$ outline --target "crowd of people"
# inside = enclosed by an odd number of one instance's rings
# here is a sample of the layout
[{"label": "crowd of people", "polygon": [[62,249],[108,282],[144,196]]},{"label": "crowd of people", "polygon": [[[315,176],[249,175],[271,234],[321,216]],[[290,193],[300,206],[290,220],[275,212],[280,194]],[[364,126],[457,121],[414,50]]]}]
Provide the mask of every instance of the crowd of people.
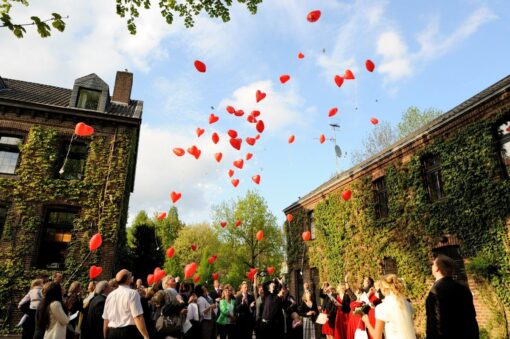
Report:
[{"label": "crowd of people", "polygon": [[[51,281],[33,280],[29,293],[18,304],[24,315],[20,323],[23,329],[23,338],[38,339],[162,338],[232,339],[271,338],[306,339],[364,339],[411,339],[416,338],[413,320],[413,307],[405,295],[405,286],[402,280],[393,274],[385,275],[377,282],[366,276],[360,287],[352,286],[347,282],[339,284],[337,288],[324,281],[320,290],[320,306],[311,285],[307,282],[303,286],[303,296],[298,300],[291,295],[284,281],[276,278],[257,285],[254,293],[250,293],[248,282],[243,282],[237,291],[229,284],[221,285],[218,279],[214,281],[211,290],[205,285],[180,282],[178,277],[167,276],[150,287],[145,287],[140,279],[135,282],[132,273],[123,268],[111,281],[90,282],[84,294],[80,282],[72,282],[66,291],[62,282],[62,274],[56,273]],[[436,280],[426,300],[427,327],[426,338],[470,339],[480,337],[471,293],[467,287],[455,281],[451,277],[454,267],[453,259],[440,255],[432,263],[432,272]]]}]

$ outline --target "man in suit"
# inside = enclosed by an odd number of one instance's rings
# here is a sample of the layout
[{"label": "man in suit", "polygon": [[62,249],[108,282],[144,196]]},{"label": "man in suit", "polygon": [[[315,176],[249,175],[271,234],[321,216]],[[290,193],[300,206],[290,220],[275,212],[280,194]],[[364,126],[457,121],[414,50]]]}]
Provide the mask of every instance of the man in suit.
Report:
[{"label": "man in suit", "polygon": [[88,311],[84,315],[82,326],[82,338],[87,339],[103,339],[103,320],[102,316],[104,309],[106,298],[110,290],[109,285],[107,281],[102,281],[98,283],[97,282],[93,297],[90,301],[88,307]]},{"label": "man in suit", "polygon": [[439,255],[434,261],[432,265],[432,273],[435,277],[436,281],[428,295],[426,301],[427,329],[426,333],[427,339],[479,339],[479,332],[473,300],[472,294],[468,287],[461,284],[455,281],[451,277],[453,273],[455,265],[452,259],[443,255]]},{"label": "man in suit", "polygon": [[209,296],[213,299],[214,302],[219,303],[219,301],[221,298],[222,293],[222,289],[219,281],[218,280],[214,280],[213,285],[214,288],[209,292]]},{"label": "man in suit", "polygon": [[235,307],[235,313],[237,317],[236,328],[237,337],[240,339],[251,339],[253,335],[254,323],[255,300],[253,296],[248,293],[248,285],[246,281],[241,284],[240,293],[236,298]]}]

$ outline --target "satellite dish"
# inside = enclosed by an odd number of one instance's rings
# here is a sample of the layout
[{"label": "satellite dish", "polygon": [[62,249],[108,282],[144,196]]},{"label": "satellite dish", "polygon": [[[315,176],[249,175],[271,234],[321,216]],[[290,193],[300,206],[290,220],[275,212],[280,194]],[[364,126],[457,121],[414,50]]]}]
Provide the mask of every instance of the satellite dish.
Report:
[{"label": "satellite dish", "polygon": [[342,157],[342,151],[338,145],[335,145],[335,152],[337,157],[340,158]]}]

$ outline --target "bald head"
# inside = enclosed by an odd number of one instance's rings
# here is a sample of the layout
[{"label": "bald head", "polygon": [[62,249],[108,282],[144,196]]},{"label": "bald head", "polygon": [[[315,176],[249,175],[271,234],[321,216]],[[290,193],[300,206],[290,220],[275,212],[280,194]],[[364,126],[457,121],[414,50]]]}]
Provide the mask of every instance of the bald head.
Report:
[{"label": "bald head", "polygon": [[121,269],[116,275],[115,280],[120,284],[128,284],[128,286],[131,282],[132,276],[130,272],[126,269]]}]

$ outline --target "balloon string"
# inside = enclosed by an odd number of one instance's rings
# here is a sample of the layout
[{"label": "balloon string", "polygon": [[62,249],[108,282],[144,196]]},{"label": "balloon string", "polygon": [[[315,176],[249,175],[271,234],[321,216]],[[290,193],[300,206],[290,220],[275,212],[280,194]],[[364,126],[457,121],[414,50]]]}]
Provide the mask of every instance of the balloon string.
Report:
[{"label": "balloon string", "polygon": [[65,167],[68,157],[70,153],[70,151],[73,141],[75,137],[75,136],[74,132],[71,138],[70,142],[68,146],[67,152],[62,166],[59,172],[61,174],[65,173],[64,172]]},{"label": "balloon string", "polygon": [[64,283],[64,287],[68,285],[68,284],[76,274],[81,267],[82,267],[85,262],[89,257],[91,253],[91,251],[90,250],[84,259],[78,266],[68,279],[67,278],[65,285]]}]

